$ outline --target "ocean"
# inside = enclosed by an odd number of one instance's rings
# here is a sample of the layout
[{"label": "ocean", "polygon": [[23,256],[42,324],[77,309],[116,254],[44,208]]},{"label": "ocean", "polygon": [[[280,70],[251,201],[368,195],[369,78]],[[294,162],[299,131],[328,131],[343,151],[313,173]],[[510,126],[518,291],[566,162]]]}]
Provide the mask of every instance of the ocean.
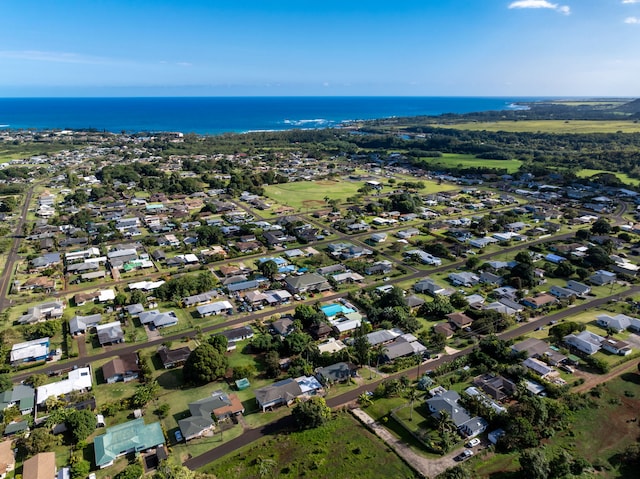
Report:
[{"label": "ocean", "polygon": [[145,132],[176,131],[201,134],[219,134],[227,132],[240,132],[332,127],[346,121],[382,118],[513,109],[521,108],[517,102],[536,101],[540,98],[455,97],[156,97],[134,98],[0,98],[0,129],[92,129],[116,132],[125,131],[130,133]]}]

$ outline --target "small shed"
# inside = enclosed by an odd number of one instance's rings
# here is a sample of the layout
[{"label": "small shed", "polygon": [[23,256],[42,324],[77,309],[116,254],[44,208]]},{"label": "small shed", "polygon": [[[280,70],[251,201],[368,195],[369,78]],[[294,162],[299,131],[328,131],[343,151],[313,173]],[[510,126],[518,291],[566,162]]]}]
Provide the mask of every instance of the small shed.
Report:
[{"label": "small shed", "polygon": [[241,378],[243,379],[236,380],[235,383],[238,390],[244,390],[250,387],[250,383],[248,379],[246,378]]}]

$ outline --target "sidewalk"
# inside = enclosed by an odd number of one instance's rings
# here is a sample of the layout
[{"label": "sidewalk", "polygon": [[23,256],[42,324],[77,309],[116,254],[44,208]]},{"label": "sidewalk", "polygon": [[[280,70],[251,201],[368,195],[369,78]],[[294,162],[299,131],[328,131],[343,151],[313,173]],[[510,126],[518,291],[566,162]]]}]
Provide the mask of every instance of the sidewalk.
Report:
[{"label": "sidewalk", "polygon": [[378,436],[414,469],[420,475],[425,478],[432,478],[443,472],[447,469],[455,466],[454,457],[460,453],[460,450],[453,451],[442,457],[435,459],[429,459],[419,455],[412,450],[409,446],[391,434],[387,429],[372,418],[360,408],[350,410],[358,419]]}]

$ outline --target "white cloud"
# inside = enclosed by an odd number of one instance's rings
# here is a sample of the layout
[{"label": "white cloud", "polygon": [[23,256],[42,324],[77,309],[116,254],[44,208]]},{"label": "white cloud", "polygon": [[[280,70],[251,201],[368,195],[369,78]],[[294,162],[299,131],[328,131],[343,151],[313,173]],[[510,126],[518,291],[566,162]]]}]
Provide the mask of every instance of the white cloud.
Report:
[{"label": "white cloud", "polygon": [[552,3],[547,0],[517,0],[508,5],[508,9],[551,9],[563,14],[568,15],[571,13],[569,6],[565,5],[559,5],[555,3]]},{"label": "white cloud", "polygon": [[640,3],[640,0],[623,0],[622,3],[625,4],[633,4]]},{"label": "white cloud", "polygon": [[6,50],[4,51],[0,51],[0,58],[16,59],[23,60],[48,62],[63,63],[92,64],[99,64],[108,63],[107,59],[96,57],[92,57],[74,53],[66,52],[59,52],[32,50],[24,50],[14,51]]},{"label": "white cloud", "polygon": [[629,24],[640,24],[640,18],[636,17],[627,17],[624,21],[624,23]]}]

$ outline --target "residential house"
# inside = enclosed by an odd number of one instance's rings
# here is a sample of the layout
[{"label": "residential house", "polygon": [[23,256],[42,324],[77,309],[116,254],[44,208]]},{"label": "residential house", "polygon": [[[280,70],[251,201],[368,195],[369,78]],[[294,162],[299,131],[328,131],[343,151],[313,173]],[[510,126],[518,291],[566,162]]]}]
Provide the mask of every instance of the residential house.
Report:
[{"label": "residential house", "polygon": [[631,354],[632,350],[629,343],[623,341],[608,337],[603,340],[601,344],[602,349],[612,354],[624,356]]},{"label": "residential house", "polygon": [[95,329],[97,334],[100,345],[103,346],[113,344],[121,343],[125,341],[124,334],[120,321],[115,321],[100,325],[96,325]]},{"label": "residential house", "polygon": [[511,349],[514,354],[525,353],[527,357],[542,359],[547,363],[553,366],[556,366],[567,360],[567,357],[563,355],[554,349],[551,348],[547,342],[534,338],[529,338],[513,345]]},{"label": "residential house", "polygon": [[69,371],[67,379],[52,383],[40,386],[36,390],[36,404],[43,406],[49,397],[57,397],[68,394],[73,391],[84,391],[92,389],[92,375],[89,367],[84,367]]},{"label": "residential house", "polygon": [[219,296],[218,290],[212,290],[206,292],[191,296],[185,297],[182,300],[183,306],[186,308],[208,304]]},{"label": "residential house", "polygon": [[587,355],[592,355],[599,351],[605,338],[585,330],[577,334],[571,334],[564,337],[563,342],[569,346]]},{"label": "residential house", "polygon": [[399,336],[392,342],[385,347],[382,354],[387,361],[392,361],[400,357],[412,356],[416,355],[419,356],[423,356],[427,353],[427,349],[423,344],[418,341],[416,337],[411,334],[404,334]]},{"label": "residential house", "polygon": [[365,270],[365,274],[369,275],[376,274],[387,274],[391,272],[393,268],[393,264],[387,260],[383,260],[381,261],[377,261],[370,265],[366,266]]},{"label": "residential house", "polygon": [[545,363],[535,358],[526,358],[522,363],[522,365],[531,370],[540,376],[540,377],[545,378],[551,375],[555,372],[555,369],[549,366]]},{"label": "residential house", "polygon": [[487,271],[482,271],[479,277],[479,282],[483,284],[487,284],[491,285],[500,286],[504,283],[503,277]]},{"label": "residential house", "polygon": [[404,255],[416,258],[424,264],[436,266],[441,266],[442,262],[441,258],[432,255],[421,250],[412,250],[404,252]]},{"label": "residential house", "polygon": [[408,239],[414,236],[416,236],[420,234],[420,230],[416,228],[407,228],[407,229],[399,231],[396,234],[397,237],[401,239]]},{"label": "residential house", "polygon": [[577,294],[575,290],[566,288],[555,285],[552,285],[549,291],[550,294],[560,299],[564,299],[573,297],[576,298]]},{"label": "residential house", "polygon": [[138,378],[141,372],[137,352],[123,354],[118,357],[111,360],[103,365],[102,368],[103,376],[106,382],[110,384],[120,381],[127,382]]},{"label": "residential house", "polygon": [[449,339],[453,337],[454,335],[454,331],[451,326],[448,322],[438,322],[440,323],[436,323],[433,327],[434,332],[438,334],[442,334],[445,338]]},{"label": "residential house", "polygon": [[522,304],[533,309],[537,309],[553,304],[557,303],[557,298],[551,294],[543,293],[533,297],[528,297],[521,300]]},{"label": "residential house", "polygon": [[201,437],[214,429],[215,425],[212,417],[213,405],[214,401],[212,397],[207,397],[188,404],[191,416],[179,420],[178,423],[181,433],[186,441]]},{"label": "residential house", "polygon": [[22,384],[17,384],[11,389],[0,393],[0,412],[10,407],[16,406],[20,411],[22,415],[30,414],[33,410],[35,399],[35,390],[30,386]]},{"label": "residential house", "polygon": [[226,337],[229,343],[236,342],[252,338],[254,334],[253,329],[249,326],[244,326],[224,331],[217,333]]},{"label": "residential house", "polygon": [[254,391],[258,406],[264,411],[282,405],[289,405],[297,398],[302,396],[302,390],[297,382],[290,377]]},{"label": "residential house", "polygon": [[458,272],[454,273],[449,273],[448,278],[454,286],[458,286],[471,287],[478,284],[480,280],[479,276],[473,273],[469,272]]},{"label": "residential house", "polygon": [[56,252],[48,253],[36,258],[32,259],[30,262],[30,266],[32,271],[40,271],[52,267],[61,263],[61,258],[60,253]]},{"label": "residential house", "polygon": [[566,287],[571,290],[575,291],[576,295],[580,297],[585,297],[591,293],[591,287],[585,284],[578,282],[574,280],[568,280]]},{"label": "residential house", "polygon": [[28,308],[27,312],[18,319],[19,324],[32,324],[49,320],[50,319],[57,319],[62,317],[65,307],[64,303],[59,300],[43,303],[33,307]]},{"label": "residential house", "polygon": [[49,355],[50,338],[46,337],[25,342],[14,344],[11,349],[10,356],[10,361],[12,365],[18,365],[22,363],[45,360]]},{"label": "residential house", "polygon": [[200,317],[205,317],[213,315],[224,314],[228,314],[232,313],[233,309],[232,305],[229,301],[223,300],[225,301],[219,301],[214,303],[206,304],[197,307],[196,310]]},{"label": "residential house", "polygon": [[295,294],[317,291],[319,292],[332,289],[325,278],[315,273],[306,273],[299,276],[289,276],[285,279],[286,289]]},{"label": "residential house", "polygon": [[424,278],[416,283],[413,288],[416,293],[423,293],[428,294],[432,296],[445,295],[449,295],[450,291],[445,288],[438,285],[433,279],[429,278]]},{"label": "residential house", "polygon": [[171,311],[165,312],[161,312],[158,310],[150,310],[139,313],[139,319],[142,325],[150,325],[149,327],[157,328],[158,329],[166,327],[175,326],[178,322],[178,318],[175,312]]},{"label": "residential house", "polygon": [[74,336],[86,333],[88,329],[98,324],[102,319],[102,314],[92,314],[94,315],[83,316],[77,315],[72,318],[69,322],[69,326],[70,334]]},{"label": "residential house", "polygon": [[294,329],[294,321],[292,317],[288,316],[284,316],[275,321],[270,324],[270,329],[273,334],[285,337],[291,333]]},{"label": "residential house", "polygon": [[478,387],[495,400],[501,401],[515,394],[517,389],[517,387],[515,383],[499,375],[495,375],[488,373],[474,379],[473,384]]},{"label": "residential house", "polygon": [[26,479],[53,479],[57,477],[56,457],[54,452],[41,452],[23,462],[22,476]]},{"label": "residential house", "polygon": [[288,378],[262,388],[254,390],[255,396],[259,407],[264,411],[282,405],[290,405],[295,399],[320,394],[323,390],[322,385],[313,377],[302,376],[294,379]]},{"label": "residential house", "polygon": [[616,274],[614,273],[603,270],[597,271],[586,280],[592,285],[599,286],[606,285],[615,283],[617,279]]},{"label": "residential house", "polygon": [[245,409],[242,403],[236,394],[231,393],[227,394],[221,390],[217,390],[212,393],[212,397],[213,401],[210,403],[213,408],[212,413],[216,420],[220,421],[228,419],[234,416],[239,416],[245,413]]},{"label": "residential house", "polygon": [[315,375],[319,382],[323,384],[330,384],[344,382],[348,382],[349,380],[357,375],[357,368],[354,364],[345,362],[339,362],[329,366],[316,368]]},{"label": "residential house", "polygon": [[473,319],[461,312],[455,312],[446,315],[450,323],[458,329],[463,329],[470,326],[473,322]]},{"label": "residential house", "polygon": [[439,417],[441,410],[445,412],[458,429],[460,433],[468,437],[473,437],[484,432],[487,426],[486,421],[480,417],[471,417],[467,411],[458,403],[460,397],[457,392],[444,390],[444,391],[427,400],[427,405],[435,417]]},{"label": "residential house", "polygon": [[164,434],[161,426],[159,422],[155,422],[148,425],[144,423],[144,418],[139,418],[131,421],[108,428],[104,435],[98,436],[94,439],[95,464],[101,469],[112,465],[116,459],[126,454],[133,453],[139,453],[165,444]]},{"label": "residential house", "polygon": [[187,346],[171,350],[165,346],[162,346],[158,351],[159,357],[165,369],[177,367],[182,365],[185,363],[191,352],[191,351]]},{"label": "residential house", "polygon": [[600,326],[606,329],[612,329],[619,333],[630,327],[632,323],[640,325],[640,320],[628,316],[623,314],[618,314],[612,317],[606,314],[602,314],[597,316],[596,323]]}]

